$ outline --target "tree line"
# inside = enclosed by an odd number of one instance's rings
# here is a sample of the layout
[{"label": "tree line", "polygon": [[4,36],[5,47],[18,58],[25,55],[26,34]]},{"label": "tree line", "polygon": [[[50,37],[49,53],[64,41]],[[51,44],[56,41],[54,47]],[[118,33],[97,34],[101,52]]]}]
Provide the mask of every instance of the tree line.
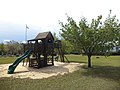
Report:
[{"label": "tree line", "polygon": [[22,43],[12,40],[13,41],[11,41],[4,43],[0,43],[0,55],[3,56],[8,56],[17,55],[21,55],[23,52],[23,47]]}]

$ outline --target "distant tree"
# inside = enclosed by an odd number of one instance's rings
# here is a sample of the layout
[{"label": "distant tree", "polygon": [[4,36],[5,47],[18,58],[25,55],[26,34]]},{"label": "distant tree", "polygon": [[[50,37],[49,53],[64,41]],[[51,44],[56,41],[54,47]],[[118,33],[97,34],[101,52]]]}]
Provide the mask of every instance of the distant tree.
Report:
[{"label": "distant tree", "polygon": [[6,49],[7,50],[9,50],[7,52],[12,55],[21,54],[23,52],[23,48],[22,44],[16,41],[12,40],[13,41],[7,42]]},{"label": "distant tree", "polygon": [[74,21],[72,17],[67,16],[67,23],[60,22],[61,27],[61,31],[62,31],[61,35],[65,40],[69,42],[75,47],[80,50],[80,49],[84,51],[84,52],[88,57],[88,67],[91,67],[91,56],[95,53],[103,53],[105,54],[109,52],[112,47],[116,45],[116,41],[118,41],[118,33],[120,33],[120,26],[119,22],[116,18],[115,16],[110,17],[111,13],[111,10],[110,13],[104,22],[102,24],[101,18],[102,20],[102,15],[98,16],[97,19],[92,19],[91,23],[89,24],[86,19],[87,18],[81,18],[79,22],[79,24],[78,24]]},{"label": "distant tree", "polygon": [[0,54],[3,55],[5,51],[4,43],[1,43],[0,46]]}]

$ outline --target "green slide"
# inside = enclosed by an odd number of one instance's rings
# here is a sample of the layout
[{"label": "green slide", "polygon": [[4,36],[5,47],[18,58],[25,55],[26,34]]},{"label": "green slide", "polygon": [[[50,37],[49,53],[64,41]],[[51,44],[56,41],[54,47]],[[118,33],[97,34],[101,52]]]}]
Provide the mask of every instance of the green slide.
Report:
[{"label": "green slide", "polygon": [[21,61],[30,55],[33,50],[31,49],[29,50],[27,50],[23,55],[16,59],[16,60],[13,64],[9,66],[8,70],[8,74],[13,74],[15,69]]}]

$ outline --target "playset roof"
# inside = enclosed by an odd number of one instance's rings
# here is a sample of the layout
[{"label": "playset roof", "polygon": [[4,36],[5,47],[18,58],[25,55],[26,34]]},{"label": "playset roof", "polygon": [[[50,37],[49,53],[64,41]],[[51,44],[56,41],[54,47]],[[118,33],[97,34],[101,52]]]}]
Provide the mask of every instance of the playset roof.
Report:
[{"label": "playset roof", "polygon": [[33,41],[46,39],[47,38],[54,39],[54,38],[51,32],[42,32],[44,33],[40,33],[34,38],[36,39],[27,40],[29,41]]}]

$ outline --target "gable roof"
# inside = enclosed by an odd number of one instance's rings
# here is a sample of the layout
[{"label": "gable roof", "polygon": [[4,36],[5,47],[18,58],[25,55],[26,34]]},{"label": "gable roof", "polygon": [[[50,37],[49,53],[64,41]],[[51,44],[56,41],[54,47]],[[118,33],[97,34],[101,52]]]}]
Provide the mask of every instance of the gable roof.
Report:
[{"label": "gable roof", "polygon": [[54,38],[51,32],[42,32],[44,33],[40,33],[33,39],[27,41],[33,41],[45,39],[47,38],[55,40],[54,39]]},{"label": "gable roof", "polygon": [[44,33],[40,33],[34,38],[37,39],[45,39],[49,33],[50,32],[42,32]]},{"label": "gable roof", "polygon": [[44,33],[39,33],[35,38],[36,40],[40,39],[44,39],[48,37],[52,38],[53,39],[54,39],[51,32],[42,32]]}]

